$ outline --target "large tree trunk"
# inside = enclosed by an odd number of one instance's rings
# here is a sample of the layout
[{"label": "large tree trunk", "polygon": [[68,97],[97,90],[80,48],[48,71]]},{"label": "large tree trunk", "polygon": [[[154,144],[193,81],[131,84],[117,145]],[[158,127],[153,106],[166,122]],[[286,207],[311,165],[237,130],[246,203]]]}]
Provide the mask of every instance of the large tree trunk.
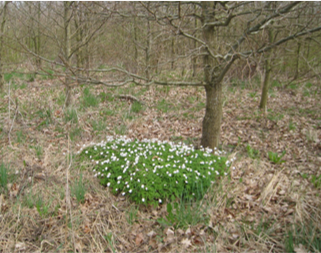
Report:
[{"label": "large tree trunk", "polygon": [[220,132],[222,117],[222,84],[221,82],[210,86],[210,85],[205,86],[206,96],[206,108],[205,115],[203,120],[203,124],[201,144],[204,147],[208,147],[212,149],[215,147],[218,147],[220,139]]}]

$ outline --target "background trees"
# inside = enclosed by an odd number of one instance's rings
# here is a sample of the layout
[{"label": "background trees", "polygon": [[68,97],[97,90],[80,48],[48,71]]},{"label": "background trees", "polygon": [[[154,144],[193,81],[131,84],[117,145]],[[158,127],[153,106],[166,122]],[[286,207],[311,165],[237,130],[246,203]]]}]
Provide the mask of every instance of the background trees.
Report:
[{"label": "background trees", "polygon": [[222,114],[222,90],[225,83],[233,78],[252,78],[258,68],[264,73],[262,95],[260,107],[266,111],[267,105],[267,94],[270,77],[293,81],[302,78],[319,78],[318,49],[320,39],[319,12],[319,3],[283,2],[148,2],[110,3],[106,2],[16,2],[11,5],[8,23],[6,17],[7,3],[3,6],[1,30],[7,28],[6,43],[8,63],[23,62],[28,69],[36,74],[50,74],[56,76],[65,85],[66,97],[65,106],[72,104],[70,96],[74,84],[101,84],[112,87],[133,83],[141,85],[203,86],[206,93],[206,106],[201,143],[204,146],[213,148],[219,145]]}]

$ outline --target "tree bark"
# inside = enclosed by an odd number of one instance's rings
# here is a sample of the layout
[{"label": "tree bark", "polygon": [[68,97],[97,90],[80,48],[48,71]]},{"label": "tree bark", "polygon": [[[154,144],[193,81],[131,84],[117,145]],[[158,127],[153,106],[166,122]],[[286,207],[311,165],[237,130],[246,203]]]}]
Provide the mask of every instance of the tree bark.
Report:
[{"label": "tree bark", "polygon": [[[268,92],[269,88],[270,80],[271,69],[272,71],[271,62],[272,50],[271,50],[267,52],[267,56],[265,60],[265,66],[264,64],[265,72],[264,79],[261,96],[261,100],[260,103],[259,108],[265,112],[267,111]],[[268,32],[269,37],[269,41],[272,45],[273,41],[273,33],[272,29],[269,29]]]},{"label": "tree bark", "polygon": [[218,147],[220,140],[220,133],[222,117],[222,83],[221,82],[211,85],[205,85],[206,99],[206,109],[205,114],[202,125],[203,124],[201,144],[204,147],[208,147],[212,149],[215,147]]},{"label": "tree bark", "polygon": [[65,66],[66,68],[66,72],[65,70],[66,75],[65,82],[65,93],[66,97],[65,102],[65,106],[68,107],[71,105],[71,96],[70,77],[69,79],[70,74],[71,74],[69,69],[67,68],[70,66],[70,54],[71,50],[70,33],[70,8],[71,4],[68,2],[64,2],[64,57],[65,61],[69,66]]},{"label": "tree bark", "polygon": [[5,27],[7,11],[7,7],[9,3],[10,2],[5,2],[4,4],[3,11],[3,15],[0,29],[1,34],[0,35],[0,91],[4,90],[3,89],[4,83],[3,66],[3,47],[4,37]]},{"label": "tree bark", "polygon": [[[269,56],[268,59],[265,60],[265,67],[264,65],[265,71],[264,80],[262,89],[260,105],[259,104],[259,108],[265,112],[267,111],[268,92],[269,88],[270,77],[271,69],[271,61]],[[270,52],[269,53],[270,55]]]}]

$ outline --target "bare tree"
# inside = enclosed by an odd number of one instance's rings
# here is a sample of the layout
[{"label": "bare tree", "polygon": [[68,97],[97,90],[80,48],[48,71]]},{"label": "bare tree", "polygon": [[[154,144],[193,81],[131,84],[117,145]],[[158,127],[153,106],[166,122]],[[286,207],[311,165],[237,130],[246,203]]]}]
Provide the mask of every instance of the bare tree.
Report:
[{"label": "bare tree", "polygon": [[[241,58],[245,58],[269,51],[273,48],[289,40],[315,32],[320,31],[321,27],[312,28],[306,27],[299,32],[297,30],[293,33],[284,34],[275,42],[270,41],[267,45],[258,41],[254,47],[248,42],[258,37],[257,33],[262,33],[275,19],[287,26],[287,21],[292,17],[295,9],[300,8],[301,2],[283,2],[272,5],[269,3],[254,4],[246,2],[230,2],[226,3],[218,2],[208,2],[192,3],[188,2],[180,4],[176,3],[160,5],[153,9],[146,6],[146,10],[155,17],[155,21],[171,30],[172,36],[179,36],[184,40],[192,40],[198,43],[198,48],[194,48],[186,51],[184,55],[176,55],[181,58],[196,57],[202,58],[202,74],[203,78],[198,80],[192,79],[184,81],[174,81],[162,80],[155,78],[152,83],[163,85],[175,85],[182,86],[186,85],[197,86],[203,86],[206,93],[206,109],[203,121],[203,127],[201,143],[204,147],[208,147],[213,148],[218,146],[219,142],[222,114],[222,90],[224,78],[230,68],[237,59]],[[236,22],[239,27],[233,34],[226,35],[226,28],[230,26],[236,26]],[[191,19],[200,19],[200,24],[195,30],[191,25]],[[168,8],[177,9],[176,13],[172,15],[167,15]],[[220,34],[225,35],[220,41],[216,41]]]}]

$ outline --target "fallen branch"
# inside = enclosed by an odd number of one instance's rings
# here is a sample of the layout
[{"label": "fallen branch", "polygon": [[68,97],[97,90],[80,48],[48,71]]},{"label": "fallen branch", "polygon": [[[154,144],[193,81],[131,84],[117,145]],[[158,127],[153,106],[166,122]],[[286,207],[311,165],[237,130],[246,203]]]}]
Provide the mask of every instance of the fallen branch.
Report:
[{"label": "fallen branch", "polygon": [[131,95],[118,95],[117,97],[121,99],[124,99],[132,101],[132,102],[135,101],[143,105],[144,105],[144,102],[135,97]]}]

